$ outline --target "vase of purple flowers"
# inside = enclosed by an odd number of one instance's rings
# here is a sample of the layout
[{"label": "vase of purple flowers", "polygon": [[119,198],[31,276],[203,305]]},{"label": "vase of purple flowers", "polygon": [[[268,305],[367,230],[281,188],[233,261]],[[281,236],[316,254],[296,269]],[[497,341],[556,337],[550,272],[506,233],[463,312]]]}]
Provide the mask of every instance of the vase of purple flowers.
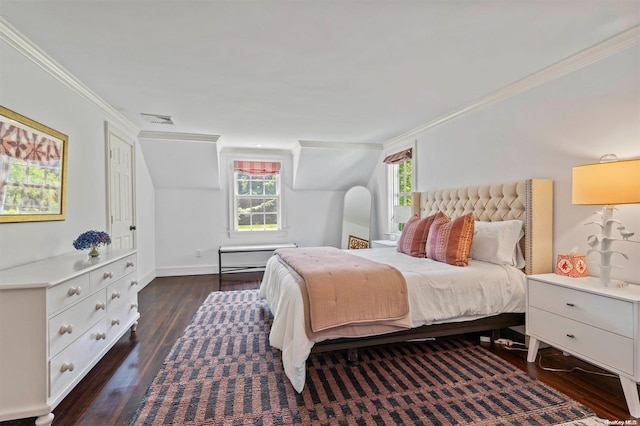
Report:
[{"label": "vase of purple flowers", "polygon": [[90,257],[95,257],[99,256],[98,246],[107,245],[111,244],[111,240],[109,234],[103,231],[90,230],[85,232],[78,236],[74,242],[73,240],[73,245],[77,250],[81,250],[90,249],[89,254]]}]

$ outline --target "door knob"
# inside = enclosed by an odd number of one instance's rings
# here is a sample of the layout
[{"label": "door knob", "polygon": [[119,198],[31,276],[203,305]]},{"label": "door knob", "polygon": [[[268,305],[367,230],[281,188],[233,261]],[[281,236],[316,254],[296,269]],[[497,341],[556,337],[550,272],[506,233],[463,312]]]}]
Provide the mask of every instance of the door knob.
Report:
[{"label": "door knob", "polygon": [[136,226],[135,225],[131,225],[130,228],[130,230],[136,230]]}]

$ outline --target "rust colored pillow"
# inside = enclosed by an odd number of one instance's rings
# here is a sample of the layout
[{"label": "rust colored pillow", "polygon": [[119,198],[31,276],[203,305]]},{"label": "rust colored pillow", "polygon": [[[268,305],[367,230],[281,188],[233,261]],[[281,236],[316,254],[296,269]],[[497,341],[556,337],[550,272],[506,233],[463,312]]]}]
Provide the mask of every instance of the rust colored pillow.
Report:
[{"label": "rust colored pillow", "polygon": [[398,243],[397,249],[398,251],[414,257],[426,257],[426,253],[425,246],[430,228],[437,214],[429,216],[425,218],[420,219],[416,213],[406,223]]},{"label": "rust colored pillow", "polygon": [[440,216],[435,219],[429,231],[426,246],[426,257],[442,262],[457,266],[467,266],[470,251],[473,239],[475,220],[473,212],[455,219],[451,220],[445,215]]}]

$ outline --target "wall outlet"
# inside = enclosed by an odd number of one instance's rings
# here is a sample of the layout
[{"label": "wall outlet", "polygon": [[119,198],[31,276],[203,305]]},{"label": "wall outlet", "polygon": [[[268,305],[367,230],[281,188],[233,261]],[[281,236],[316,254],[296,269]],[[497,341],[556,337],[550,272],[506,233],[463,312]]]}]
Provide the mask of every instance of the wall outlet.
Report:
[{"label": "wall outlet", "polygon": [[196,249],[195,253],[196,257],[201,257],[201,249]]}]

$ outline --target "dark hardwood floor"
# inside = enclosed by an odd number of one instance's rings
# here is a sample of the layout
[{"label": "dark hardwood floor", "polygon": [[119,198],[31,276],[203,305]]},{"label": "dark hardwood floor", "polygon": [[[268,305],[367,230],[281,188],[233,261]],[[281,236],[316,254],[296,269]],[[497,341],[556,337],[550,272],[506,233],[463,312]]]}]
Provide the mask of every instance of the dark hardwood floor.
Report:
[{"label": "dark hardwood floor", "polygon": [[[54,410],[54,426],[71,425],[105,426],[110,425],[126,425],[133,416],[138,405],[170,349],[208,294],[213,291],[238,290],[259,288],[261,272],[226,274],[221,286],[216,275],[157,278],[139,293],[139,308],[141,315],[136,334],[124,336],[64,400]],[[493,352],[526,372],[594,410],[598,416],[610,420],[632,419],[627,410],[621,386],[617,378],[605,377],[577,371],[569,373],[544,371],[538,364],[526,363],[526,352],[515,350],[507,350],[495,345],[483,344]],[[563,369],[570,369],[577,366],[588,370],[603,371],[550,348],[540,350],[544,366]],[[1,423],[1,426],[33,424],[32,420],[26,421]]]}]

